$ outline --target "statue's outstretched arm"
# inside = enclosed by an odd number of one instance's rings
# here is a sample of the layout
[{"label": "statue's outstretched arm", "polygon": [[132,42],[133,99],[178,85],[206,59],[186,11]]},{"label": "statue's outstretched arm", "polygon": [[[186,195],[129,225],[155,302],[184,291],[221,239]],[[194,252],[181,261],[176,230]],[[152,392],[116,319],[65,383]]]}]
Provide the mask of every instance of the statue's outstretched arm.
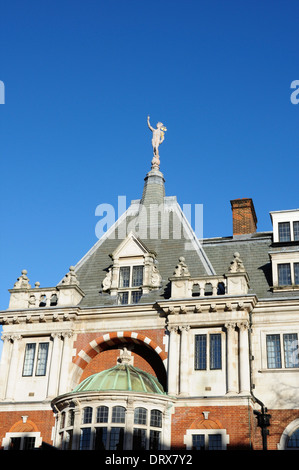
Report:
[{"label": "statue's outstretched arm", "polygon": [[151,131],[153,131],[154,130],[150,124],[150,118],[148,114],[147,120],[148,126]]}]

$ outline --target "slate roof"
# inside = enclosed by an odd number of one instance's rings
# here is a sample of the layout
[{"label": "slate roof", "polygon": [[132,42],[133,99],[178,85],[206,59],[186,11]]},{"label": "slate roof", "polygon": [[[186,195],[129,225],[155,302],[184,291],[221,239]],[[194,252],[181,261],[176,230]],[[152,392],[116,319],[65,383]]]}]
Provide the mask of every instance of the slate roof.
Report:
[{"label": "slate roof", "polygon": [[[250,288],[250,293],[254,293],[260,298],[275,298],[296,295],[288,292],[273,293],[270,288],[272,284],[272,276],[269,252],[272,248],[272,232],[250,234],[245,236],[206,239],[200,244],[192,231],[193,239],[191,244],[183,237],[175,238],[177,232],[173,229],[179,225],[187,230],[191,229],[188,223],[184,218],[175,197],[165,197],[164,178],[161,172],[152,170],[146,176],[141,200],[134,200],[126,212],[102,239],[97,242],[75,267],[80,286],[85,295],[80,304],[81,307],[107,306],[116,304],[116,299],[109,294],[102,291],[102,282],[106,275],[108,269],[112,264],[112,260],[109,255],[122,243],[123,237],[118,237],[118,233],[124,233],[123,228],[125,223],[127,234],[131,223],[137,220],[137,230],[134,234],[139,235],[138,231],[147,223],[149,232],[149,207],[153,204],[163,204],[166,209],[166,214],[160,219],[159,228],[164,217],[169,217],[169,238],[162,238],[160,231],[158,238],[154,239],[144,232],[139,238],[149,250],[155,252],[159,271],[162,277],[162,287],[142,296],[139,303],[153,303],[170,297],[170,288],[169,279],[173,274],[176,265],[180,256],[184,256],[192,278],[216,274],[221,276],[227,272],[234,253],[238,251],[249,276]],[[144,206],[147,210],[145,218],[141,214]]]}]

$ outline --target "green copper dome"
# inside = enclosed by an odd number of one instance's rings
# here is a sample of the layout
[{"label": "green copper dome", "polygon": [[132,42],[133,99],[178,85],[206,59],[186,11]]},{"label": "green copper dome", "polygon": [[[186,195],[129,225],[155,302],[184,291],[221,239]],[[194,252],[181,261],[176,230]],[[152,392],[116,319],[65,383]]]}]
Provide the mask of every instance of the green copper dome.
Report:
[{"label": "green copper dome", "polygon": [[88,377],[77,386],[73,391],[73,393],[79,392],[104,391],[127,391],[149,393],[163,394],[165,393],[162,386],[154,376],[126,363],[121,363],[112,368],[92,375]]}]

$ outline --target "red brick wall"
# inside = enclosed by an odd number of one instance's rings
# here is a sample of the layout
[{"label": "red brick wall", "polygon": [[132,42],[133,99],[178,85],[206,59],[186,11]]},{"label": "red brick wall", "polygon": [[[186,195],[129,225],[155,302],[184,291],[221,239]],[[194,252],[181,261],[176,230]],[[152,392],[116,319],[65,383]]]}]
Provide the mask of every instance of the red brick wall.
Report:
[{"label": "red brick wall", "polygon": [[221,429],[226,429],[229,436],[229,440],[228,449],[244,450],[249,448],[250,439],[248,406],[238,407],[212,407],[208,406],[200,407],[175,407],[175,413],[172,417],[172,428],[171,445],[178,448],[185,449],[184,439],[187,429],[194,428],[203,420],[203,411],[209,411],[209,421],[217,423]]},{"label": "red brick wall", "polygon": [[[208,418],[210,423],[214,422],[222,429],[226,429],[229,439],[228,450],[246,450],[251,448],[254,450],[263,450],[263,445],[261,432],[261,428],[257,426],[257,418],[247,406],[235,407],[212,407],[208,406],[200,407],[176,407],[175,412],[172,416],[172,429],[171,444],[173,448],[178,448],[185,449],[184,439],[187,429],[193,428],[196,429],[199,423],[199,428],[203,428],[203,411],[210,411]],[[277,450],[277,446],[280,442],[281,436],[286,427],[294,420],[299,418],[299,410],[267,410],[271,416],[267,445],[268,450]]]},{"label": "red brick wall", "polygon": [[0,446],[2,446],[2,440],[15,424],[20,421],[22,416],[28,416],[28,420],[32,421],[37,427],[37,432],[41,433],[42,441],[50,445],[54,445],[51,439],[52,428],[55,424],[54,414],[52,410],[39,410],[31,411],[25,410],[27,411],[4,412],[0,412]]}]

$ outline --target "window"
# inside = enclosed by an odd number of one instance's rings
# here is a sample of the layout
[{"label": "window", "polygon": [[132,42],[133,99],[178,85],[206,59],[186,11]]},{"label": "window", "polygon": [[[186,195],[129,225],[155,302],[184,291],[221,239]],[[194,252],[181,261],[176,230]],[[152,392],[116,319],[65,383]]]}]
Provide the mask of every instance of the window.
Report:
[{"label": "window", "polygon": [[23,367],[23,376],[32,376],[33,372],[34,361],[36,345],[35,343],[27,343],[26,345],[24,362]]},{"label": "window", "polygon": [[46,375],[47,360],[48,356],[48,351],[49,343],[39,343],[38,346],[37,358],[36,355],[36,349],[37,343],[26,343],[25,353],[22,376],[32,376],[33,374],[35,362],[36,360],[36,364],[35,375],[38,376],[42,376]]},{"label": "window", "polygon": [[[128,411],[122,406],[117,405],[112,407],[103,405],[95,407],[87,406],[82,409],[80,423],[77,429],[74,427],[74,420],[69,417],[74,414],[74,409],[66,410],[62,411],[58,425],[59,429],[57,445],[62,449],[74,449],[75,444],[79,450],[89,450],[93,449],[102,450],[121,450],[130,442],[131,449],[142,450],[158,450],[161,448],[162,436],[163,412],[158,409],[148,409],[144,407],[137,407]],[[72,438],[79,433],[79,442]],[[133,437],[125,440],[126,433]],[[126,414],[129,413],[128,420]]]},{"label": "window", "polygon": [[73,426],[74,424],[74,417],[75,415],[74,410],[70,410],[68,413],[67,427],[68,426]]},{"label": "window", "polygon": [[3,440],[3,446],[4,450],[31,450],[36,448],[41,445],[42,441],[40,437],[40,433],[30,432],[23,433],[20,432],[16,433],[7,433],[5,438]]},{"label": "window", "polygon": [[120,269],[119,286],[120,287],[129,287],[130,283],[130,267],[121,267]]},{"label": "window", "polygon": [[161,432],[159,431],[154,430],[150,430],[150,436],[149,449],[152,450],[159,450],[161,445],[160,441],[161,439]]},{"label": "window", "polygon": [[287,449],[299,449],[299,429],[297,429],[289,438],[287,444]]},{"label": "window", "polygon": [[108,416],[109,408],[105,406],[101,406],[97,408],[97,413],[96,422],[99,423],[107,423],[108,421]]},{"label": "window", "polygon": [[293,223],[293,227],[294,241],[298,241],[299,239],[299,221],[294,221]]},{"label": "window", "polygon": [[222,450],[226,449],[229,442],[229,435],[227,434],[225,429],[210,429],[188,429],[184,437],[184,441],[187,450]]},{"label": "window", "polygon": [[82,424],[88,424],[92,422],[92,407],[85,407],[83,411],[82,420]]},{"label": "window", "polygon": [[192,450],[221,450],[222,448],[222,435],[220,434],[193,434],[192,437]]},{"label": "window", "polygon": [[97,427],[95,430],[95,439],[94,448],[97,450],[105,450],[106,448],[107,441],[108,431],[107,427]]},{"label": "window", "polygon": [[88,450],[90,449],[91,437],[91,428],[89,427],[87,428],[85,428],[81,429],[80,439],[79,448],[81,450]]},{"label": "window", "polygon": [[284,263],[282,264],[278,264],[278,282],[280,286],[286,285],[290,285],[292,284],[291,279],[291,273],[290,264],[288,263]]},{"label": "window", "polygon": [[115,406],[112,410],[112,423],[125,423],[125,413],[126,411],[124,407],[119,406]]},{"label": "window", "polygon": [[48,353],[48,348],[49,344],[47,343],[40,343],[39,345],[37,359],[36,372],[36,376],[44,376],[46,373],[46,369]]},{"label": "window", "polygon": [[137,266],[124,266],[120,267],[119,276],[119,289],[130,289],[125,291],[120,290],[118,294],[118,303],[123,305],[131,303],[138,303],[142,295],[142,290],[132,290],[137,287],[141,288],[143,284],[143,272],[144,268],[141,264]]},{"label": "window", "polygon": [[[194,363],[195,370],[205,370],[209,367],[210,370],[222,369],[222,362],[221,339],[221,334],[217,333],[208,335],[204,334],[195,335],[195,365]],[[209,366],[207,363],[207,359],[209,356]],[[208,352],[208,347],[209,349],[209,355]]]},{"label": "window", "polygon": [[205,448],[205,436],[202,434],[195,434],[193,435],[192,436],[192,450],[204,450]]},{"label": "window", "polygon": [[146,450],[146,429],[138,428],[134,428],[133,433],[133,450]]},{"label": "window", "polygon": [[134,424],[146,425],[147,423],[147,410],[144,408],[139,407],[141,408],[136,408],[134,412]]},{"label": "window", "polygon": [[123,449],[124,437],[124,428],[118,427],[113,427],[112,429],[111,427],[110,435],[109,450],[121,450]]},{"label": "window", "polygon": [[282,223],[278,223],[279,241],[282,242],[287,242],[291,240],[290,227],[290,223],[288,222],[280,222]]},{"label": "window", "polygon": [[157,427],[162,427],[162,412],[159,410],[155,409],[151,411],[150,426]]},{"label": "window", "polygon": [[277,264],[278,282],[278,286],[288,286],[299,285],[299,262],[288,262],[290,263],[285,263]]},{"label": "window", "polygon": [[[299,367],[298,360],[298,355],[297,351],[298,347],[298,337],[297,333],[279,335],[281,334],[274,334],[266,335],[267,362],[267,367],[270,369],[290,368],[294,368]],[[281,346],[281,342],[283,345],[283,356],[282,358]]]}]

